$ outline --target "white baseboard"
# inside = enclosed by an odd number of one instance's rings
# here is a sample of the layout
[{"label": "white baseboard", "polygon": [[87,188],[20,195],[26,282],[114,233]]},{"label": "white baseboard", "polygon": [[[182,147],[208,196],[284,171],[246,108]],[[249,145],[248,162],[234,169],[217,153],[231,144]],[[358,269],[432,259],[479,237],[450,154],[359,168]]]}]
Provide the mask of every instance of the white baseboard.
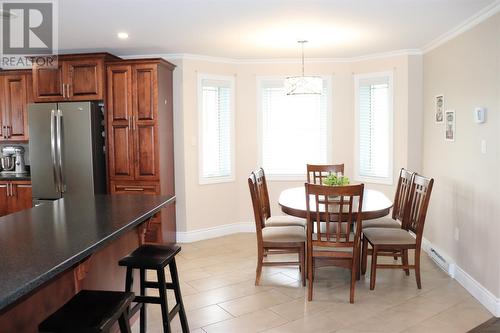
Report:
[{"label": "white baseboard", "polygon": [[460,268],[461,267],[456,266],[455,279],[475,298],[484,306],[496,317],[500,317],[500,298],[498,298],[478,282],[466,272]]},{"label": "white baseboard", "polygon": [[176,235],[178,243],[188,243],[208,239],[215,238],[228,235],[237,233],[250,232],[255,232],[255,222],[241,222],[239,223],[229,224],[213,227],[184,232],[177,232]]},{"label": "white baseboard", "polygon": [[[423,238],[422,247],[427,254],[431,256],[431,249],[435,249],[448,263],[448,270],[446,273],[456,280],[461,285],[488,310],[496,317],[500,317],[500,298],[497,297],[455,263],[448,255],[425,238]],[[442,267],[438,265],[438,267]]]}]

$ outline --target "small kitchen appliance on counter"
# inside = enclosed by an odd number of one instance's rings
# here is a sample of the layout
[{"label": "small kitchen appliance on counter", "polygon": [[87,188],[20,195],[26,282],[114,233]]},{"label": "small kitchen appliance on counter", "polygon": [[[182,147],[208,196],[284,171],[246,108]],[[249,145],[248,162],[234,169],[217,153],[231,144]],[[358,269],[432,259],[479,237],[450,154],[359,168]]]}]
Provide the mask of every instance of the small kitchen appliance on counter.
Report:
[{"label": "small kitchen appliance on counter", "polygon": [[2,171],[0,173],[3,174],[17,174],[15,175],[27,174],[24,157],[25,149],[21,146],[6,146],[1,149],[1,153],[0,162]]}]

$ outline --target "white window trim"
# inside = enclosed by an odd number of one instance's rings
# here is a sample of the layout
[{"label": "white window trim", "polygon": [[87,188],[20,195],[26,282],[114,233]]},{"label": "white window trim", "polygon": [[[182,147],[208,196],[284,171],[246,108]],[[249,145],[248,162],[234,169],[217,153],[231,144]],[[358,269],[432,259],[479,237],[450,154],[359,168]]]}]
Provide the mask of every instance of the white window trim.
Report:
[{"label": "white window trim", "polygon": [[[257,134],[258,153],[257,160],[260,167],[263,163],[262,155],[263,153],[263,144],[262,140],[263,134],[263,121],[262,98],[261,94],[263,81],[270,80],[283,80],[288,76],[283,76],[256,76],[257,86],[257,125],[258,129]],[[326,146],[327,152],[327,163],[332,163],[333,159],[333,115],[332,92],[332,76],[322,75],[314,75],[321,77],[326,83],[327,128],[327,136],[326,134],[327,142]],[[270,174],[266,173],[266,180],[271,181],[306,181],[308,175],[304,174]]]},{"label": "white window trim", "polygon": [[[383,72],[379,72],[354,75],[354,122],[355,126],[354,135],[354,180],[364,182],[378,184],[393,185],[394,171],[393,173],[394,161],[394,145],[393,141],[394,135],[394,112],[393,108],[394,100],[394,78],[393,71],[385,71]],[[360,80],[374,78],[379,78],[381,77],[387,77],[389,82],[389,120],[390,122],[389,127],[391,131],[389,137],[389,177],[382,178],[378,177],[368,177],[359,175],[359,121],[358,123],[359,115],[359,84]]]},{"label": "white window trim", "polygon": [[[235,105],[235,77],[227,75],[217,75],[202,73],[198,73],[197,88],[198,127],[198,162],[199,184],[204,185],[231,182],[235,182]],[[229,176],[213,177],[203,177],[203,160],[202,147],[203,135],[202,130],[203,126],[202,122],[203,116],[203,103],[201,102],[203,97],[202,86],[203,80],[215,80],[226,81],[230,83],[231,96],[230,101],[230,107],[231,125],[230,132],[231,140],[230,138],[231,150],[231,172]]]}]

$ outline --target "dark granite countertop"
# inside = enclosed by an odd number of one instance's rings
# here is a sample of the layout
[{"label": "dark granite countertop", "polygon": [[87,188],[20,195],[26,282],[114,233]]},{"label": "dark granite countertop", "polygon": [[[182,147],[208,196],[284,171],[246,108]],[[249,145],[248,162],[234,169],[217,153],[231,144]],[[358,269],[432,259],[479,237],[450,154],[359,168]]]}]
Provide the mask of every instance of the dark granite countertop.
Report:
[{"label": "dark granite countertop", "polygon": [[0,311],[6,307],[88,256],[125,232],[137,226],[165,206],[174,202],[176,197],[124,195],[115,196],[107,195],[68,197],[0,218]]},{"label": "dark granite countertop", "polygon": [[30,181],[31,179],[31,177],[29,173],[23,174],[4,174],[0,172],[0,181],[23,181],[27,180]]}]

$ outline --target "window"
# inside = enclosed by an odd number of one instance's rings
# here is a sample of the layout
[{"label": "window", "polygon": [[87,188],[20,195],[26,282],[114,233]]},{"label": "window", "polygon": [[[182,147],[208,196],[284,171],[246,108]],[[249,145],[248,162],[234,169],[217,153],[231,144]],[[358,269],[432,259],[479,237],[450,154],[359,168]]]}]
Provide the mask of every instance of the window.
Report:
[{"label": "window", "polygon": [[374,73],[376,74],[359,75],[355,77],[355,112],[356,116],[355,120],[356,128],[355,146],[356,158],[356,175],[357,180],[379,183],[392,184],[393,170],[392,171],[393,164],[392,141],[393,135],[392,88],[392,73]]},{"label": "window", "polygon": [[230,181],[234,180],[234,95],[234,78],[232,77],[205,75],[200,74],[198,78],[198,97],[199,119],[199,180],[200,184],[206,184]]},{"label": "window", "polygon": [[324,78],[324,91],[322,95],[303,95],[287,96],[284,91],[284,79],[273,78],[267,79],[261,78],[258,83],[259,105],[259,120],[260,160],[261,164],[271,179],[295,180],[305,178],[307,163],[315,163],[322,164],[330,162],[330,128],[331,122],[330,101],[330,81]]}]

